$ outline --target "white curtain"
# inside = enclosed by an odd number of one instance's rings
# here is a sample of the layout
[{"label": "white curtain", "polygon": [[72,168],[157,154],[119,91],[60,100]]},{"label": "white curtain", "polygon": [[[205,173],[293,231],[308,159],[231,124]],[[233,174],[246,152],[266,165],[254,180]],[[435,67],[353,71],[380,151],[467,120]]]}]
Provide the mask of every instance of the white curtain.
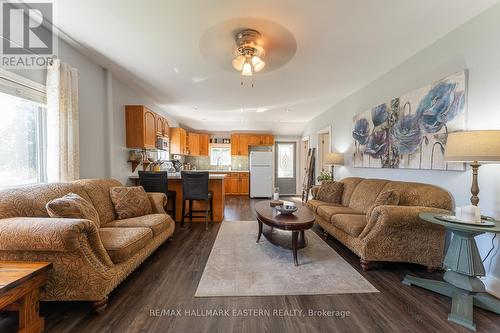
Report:
[{"label": "white curtain", "polygon": [[64,63],[61,63],[59,59],[55,59],[52,64],[48,66],[47,74],[47,177],[49,182],[67,182],[79,179],[79,144],[78,99],[78,70]]}]

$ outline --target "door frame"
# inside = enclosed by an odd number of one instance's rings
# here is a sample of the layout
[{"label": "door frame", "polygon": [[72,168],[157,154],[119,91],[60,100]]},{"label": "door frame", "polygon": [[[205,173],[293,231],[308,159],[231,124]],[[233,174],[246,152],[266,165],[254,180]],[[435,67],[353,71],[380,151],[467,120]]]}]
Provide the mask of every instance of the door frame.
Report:
[{"label": "door frame", "polygon": [[331,132],[332,126],[330,125],[317,131],[316,143],[317,153],[316,174],[317,175],[319,175],[321,171],[321,167],[323,163],[323,152],[320,145],[320,139],[322,135],[327,134],[328,134],[329,138],[328,143],[328,152],[331,152],[332,141]]},{"label": "door frame", "polygon": [[284,194],[289,196],[297,195],[299,191],[297,190],[300,188],[299,184],[299,180],[298,178],[300,173],[298,168],[300,167],[299,146],[299,140],[276,140],[273,147],[274,153],[274,186],[277,187],[277,170],[278,166],[276,162],[277,162],[277,156],[278,152],[277,145],[279,143],[287,143],[294,144],[294,155],[295,162],[294,160],[295,186],[295,193],[291,194]]},{"label": "door frame", "polygon": [[[299,175],[300,173],[300,178],[298,181],[298,189],[301,189],[304,180],[305,174],[305,170],[307,162],[307,157],[308,149],[311,148],[311,144],[310,135],[309,135],[302,137],[300,141],[299,140],[300,146],[299,155],[300,161],[300,170]],[[303,147],[304,142],[307,142],[308,148],[306,152],[304,152]]]}]

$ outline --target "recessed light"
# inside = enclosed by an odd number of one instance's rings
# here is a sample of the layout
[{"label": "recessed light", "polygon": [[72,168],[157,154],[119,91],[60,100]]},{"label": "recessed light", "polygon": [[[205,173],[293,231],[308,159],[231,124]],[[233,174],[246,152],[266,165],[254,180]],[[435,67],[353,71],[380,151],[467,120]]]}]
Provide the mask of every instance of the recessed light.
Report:
[{"label": "recessed light", "polygon": [[290,109],[286,109],[286,112],[289,113],[290,111]]}]

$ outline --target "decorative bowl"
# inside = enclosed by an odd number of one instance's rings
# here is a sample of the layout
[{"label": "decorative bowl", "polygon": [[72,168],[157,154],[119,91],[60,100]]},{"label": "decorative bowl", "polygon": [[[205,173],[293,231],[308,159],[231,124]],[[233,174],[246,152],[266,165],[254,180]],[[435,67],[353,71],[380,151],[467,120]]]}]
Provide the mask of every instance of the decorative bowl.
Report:
[{"label": "decorative bowl", "polygon": [[277,211],[281,214],[288,215],[288,214],[292,214],[297,211],[298,208],[296,206],[286,205],[280,205],[275,207]]}]

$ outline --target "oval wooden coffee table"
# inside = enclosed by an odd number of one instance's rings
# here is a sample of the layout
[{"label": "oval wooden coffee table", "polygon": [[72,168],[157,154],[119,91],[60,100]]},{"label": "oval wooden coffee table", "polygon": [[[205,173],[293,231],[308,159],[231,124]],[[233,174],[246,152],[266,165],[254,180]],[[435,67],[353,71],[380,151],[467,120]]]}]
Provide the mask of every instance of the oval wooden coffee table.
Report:
[{"label": "oval wooden coffee table", "polygon": [[[270,206],[270,199],[256,203],[255,210],[259,227],[257,242],[259,242],[262,234],[274,245],[293,250],[294,264],[298,267],[297,253],[297,249],[302,248],[306,246],[306,241],[304,231],[311,228],[314,225],[315,217],[308,207],[302,204],[297,205],[298,210],[292,214],[281,214],[274,208]],[[271,228],[267,230],[263,230],[264,224]],[[289,230],[291,233],[291,238],[287,235]]]}]

